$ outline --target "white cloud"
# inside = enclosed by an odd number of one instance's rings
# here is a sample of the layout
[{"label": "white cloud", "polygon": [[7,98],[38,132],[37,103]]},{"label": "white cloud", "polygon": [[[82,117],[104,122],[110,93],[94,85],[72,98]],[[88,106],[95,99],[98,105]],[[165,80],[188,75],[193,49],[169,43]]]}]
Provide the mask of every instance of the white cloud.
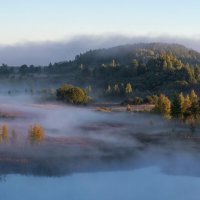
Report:
[{"label": "white cloud", "polygon": [[41,65],[48,65],[51,61],[52,63],[57,62],[73,59],[77,54],[82,53],[86,51],[91,49],[102,48],[107,48],[115,46],[120,45],[131,43],[148,42],[158,42],[177,43],[182,44],[189,48],[191,48],[195,50],[200,51],[200,40],[198,37],[194,38],[190,38],[176,37],[167,35],[161,36],[128,36],[111,34],[109,35],[82,35],[73,37],[67,40],[65,39],[58,41],[33,42],[28,42],[12,45],[8,45],[0,46],[0,63],[4,63],[15,66],[16,65],[28,64]]}]

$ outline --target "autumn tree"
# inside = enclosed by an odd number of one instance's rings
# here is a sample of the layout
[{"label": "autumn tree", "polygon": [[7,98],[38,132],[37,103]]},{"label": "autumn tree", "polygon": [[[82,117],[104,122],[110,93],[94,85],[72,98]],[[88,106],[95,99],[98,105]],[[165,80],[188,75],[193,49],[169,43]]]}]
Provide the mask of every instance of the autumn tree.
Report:
[{"label": "autumn tree", "polygon": [[184,113],[189,111],[190,107],[191,109],[191,103],[192,105],[190,98],[188,94],[184,99],[183,106],[183,111]]},{"label": "autumn tree", "polygon": [[3,124],[1,128],[1,133],[2,141],[7,142],[8,142],[8,137],[9,139],[8,132],[8,125],[7,124]]},{"label": "autumn tree", "polygon": [[126,95],[130,95],[131,94],[133,90],[132,91],[132,86],[129,82],[128,84],[127,82],[125,90]]},{"label": "autumn tree", "polygon": [[168,115],[170,114],[171,104],[169,98],[162,94],[161,94],[158,99],[155,105],[154,111],[155,109],[155,111],[164,115]]},{"label": "autumn tree", "polygon": [[28,137],[30,141],[32,144],[36,143],[40,143],[42,140],[43,142],[43,140],[45,136],[44,130],[40,124],[37,124],[30,126],[28,133]]},{"label": "autumn tree", "polygon": [[191,90],[190,95],[189,93],[190,100],[192,103],[198,101],[198,97],[194,90]]},{"label": "autumn tree", "polygon": [[200,107],[197,94],[196,94],[194,90],[193,89],[190,93],[189,98],[190,96],[191,105],[190,110],[191,114],[195,119],[198,118],[199,114],[200,116]]},{"label": "autumn tree", "polygon": [[190,110],[191,115],[196,119],[198,119],[200,116],[200,106],[198,101],[196,102],[192,102]]}]

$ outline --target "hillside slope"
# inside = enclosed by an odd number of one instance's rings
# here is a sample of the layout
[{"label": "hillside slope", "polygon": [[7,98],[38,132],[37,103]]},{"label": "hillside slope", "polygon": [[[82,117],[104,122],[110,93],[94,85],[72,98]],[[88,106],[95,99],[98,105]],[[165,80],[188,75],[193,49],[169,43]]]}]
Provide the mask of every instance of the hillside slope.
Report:
[{"label": "hillside slope", "polygon": [[195,64],[200,64],[200,53],[196,51],[187,48],[181,45],[177,44],[155,43],[140,43],[138,44],[126,45],[114,47],[113,48],[105,49],[91,50],[83,54],[76,56],[75,62],[78,64],[83,64],[91,66],[95,64],[107,63],[114,59],[120,64],[129,64],[133,59],[137,59],[146,62],[151,58],[156,57],[162,54],[167,54],[176,56],[179,59],[184,63]]}]

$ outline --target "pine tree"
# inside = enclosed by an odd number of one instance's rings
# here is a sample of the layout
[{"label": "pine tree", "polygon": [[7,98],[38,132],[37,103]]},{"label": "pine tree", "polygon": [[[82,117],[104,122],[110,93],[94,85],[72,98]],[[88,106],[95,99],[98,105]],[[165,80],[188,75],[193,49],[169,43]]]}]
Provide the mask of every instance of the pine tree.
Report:
[{"label": "pine tree", "polygon": [[171,107],[171,113],[172,117],[177,118],[181,118],[183,117],[184,109],[184,98],[182,93],[178,94],[175,94],[173,97]]}]

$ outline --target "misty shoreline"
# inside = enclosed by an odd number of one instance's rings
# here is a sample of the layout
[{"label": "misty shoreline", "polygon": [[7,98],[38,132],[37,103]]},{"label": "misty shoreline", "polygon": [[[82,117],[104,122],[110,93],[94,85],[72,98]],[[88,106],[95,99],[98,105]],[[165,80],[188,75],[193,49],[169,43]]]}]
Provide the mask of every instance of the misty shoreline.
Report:
[{"label": "misty shoreline", "polygon": [[[179,163],[170,163],[170,159],[175,162],[179,155],[185,153],[192,156],[196,155],[195,162],[197,162],[199,151],[200,151],[199,146],[200,137],[191,138],[187,138],[187,130],[183,133],[178,131],[173,134],[169,133],[164,133],[148,134],[140,132],[136,133],[129,130],[122,135],[130,142],[122,144],[122,143],[119,144],[111,140],[105,141],[97,137],[92,139],[90,136],[94,131],[100,134],[103,132],[107,132],[104,137],[110,137],[121,138],[122,133],[114,131],[122,128],[123,129],[127,127],[127,124],[114,123],[102,122],[104,123],[90,124],[79,127],[83,135],[81,136],[47,136],[41,144],[35,145],[30,145],[28,141],[19,145],[14,143],[11,147],[8,143],[0,147],[0,167],[1,175],[12,174],[16,174],[40,176],[62,176],[80,172],[88,172],[103,171],[128,170],[146,167],[149,166],[156,166],[160,167],[162,171],[168,174],[177,175],[181,174],[193,176],[196,175],[200,176],[200,171],[196,169],[192,173],[188,172],[185,166],[177,166]],[[148,159],[149,154],[153,158],[150,160]],[[194,167],[188,163],[191,169]],[[186,149],[185,145],[189,146]]]},{"label": "misty shoreline", "polygon": [[[149,166],[157,166],[165,173],[175,175],[181,174],[190,176],[199,175],[199,170],[194,167],[192,163],[198,163],[199,143],[200,139],[197,133],[191,136],[189,128],[177,121],[170,121],[148,112],[129,112],[125,111],[126,106],[122,106],[123,109],[115,112],[116,108],[121,108],[118,103],[110,103],[109,108],[114,108],[113,112],[108,113],[96,111],[97,104],[93,104],[88,106],[70,106],[62,103],[48,102],[36,102],[27,98],[17,97],[18,101],[5,98],[1,100],[2,105],[1,110],[7,117],[0,117],[0,123],[8,123],[10,132],[14,127],[18,136],[16,143],[9,142],[0,145],[0,175],[19,174],[23,175],[46,176],[64,176],[79,172],[112,171],[137,169]],[[44,140],[39,144],[31,145],[27,138],[28,126],[37,122],[41,123],[44,128],[46,136]],[[191,157],[192,162],[190,163],[186,160],[186,167],[177,163],[180,154],[182,158],[184,153]],[[101,103],[97,106],[105,106],[109,104]],[[187,171],[187,167],[191,168],[191,173]],[[61,120],[57,121],[58,117]]]}]

